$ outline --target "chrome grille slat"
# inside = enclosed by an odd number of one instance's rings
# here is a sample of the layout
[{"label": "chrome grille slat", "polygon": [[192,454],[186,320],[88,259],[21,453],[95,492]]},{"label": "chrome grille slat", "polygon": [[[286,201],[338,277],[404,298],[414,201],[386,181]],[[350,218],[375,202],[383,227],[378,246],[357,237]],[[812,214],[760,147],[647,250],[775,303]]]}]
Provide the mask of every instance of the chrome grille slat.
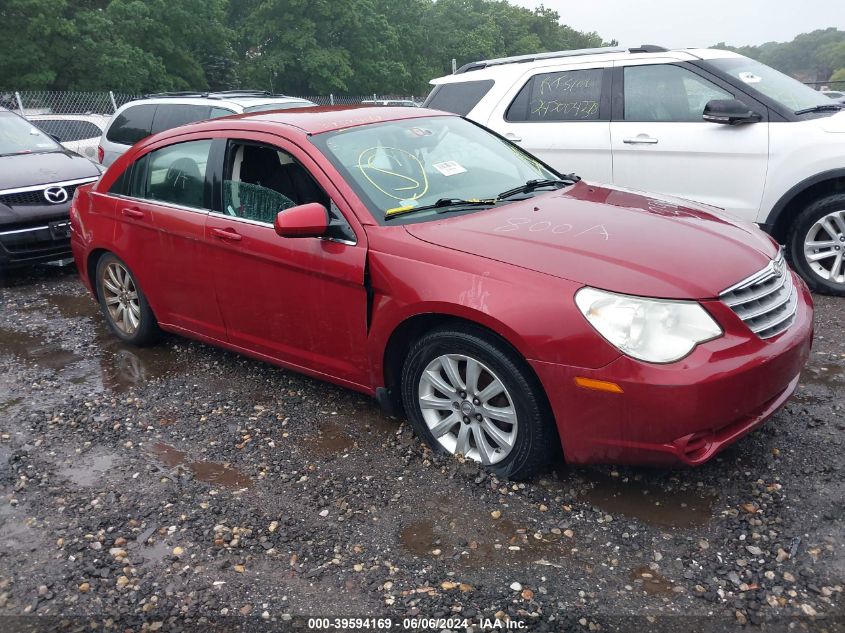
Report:
[{"label": "chrome grille slat", "polygon": [[[752,291],[750,295],[741,295],[736,298],[724,301],[729,307],[733,308],[765,297],[770,294],[775,292],[783,286],[786,280],[786,276],[779,277],[781,278],[768,278],[753,286],[760,289]],[[771,279],[774,279],[775,283],[771,288],[767,285]]]},{"label": "chrome grille slat", "polygon": [[793,323],[797,306],[797,290],[793,282],[792,275],[785,263],[782,252],[765,268],[721,293],[720,298],[756,335],[763,339],[772,337],[786,330]]}]

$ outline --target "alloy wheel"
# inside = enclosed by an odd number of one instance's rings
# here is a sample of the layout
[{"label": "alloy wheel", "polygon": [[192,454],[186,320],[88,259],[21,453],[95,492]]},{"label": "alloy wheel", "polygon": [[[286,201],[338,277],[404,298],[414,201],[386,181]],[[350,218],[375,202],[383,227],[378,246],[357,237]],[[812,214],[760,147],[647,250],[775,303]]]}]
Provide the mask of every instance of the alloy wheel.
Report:
[{"label": "alloy wheel", "polygon": [[419,380],[418,391],[418,402],[424,421],[436,441],[449,453],[459,454],[486,465],[496,464],[506,458],[514,448],[518,429],[518,421],[514,403],[503,382],[492,370],[474,358],[459,354],[446,354],[433,359],[426,367]]},{"label": "alloy wheel", "polygon": [[122,332],[127,335],[132,335],[139,326],[141,317],[141,311],[138,293],[134,280],[128,270],[118,262],[110,262],[102,271],[102,290],[106,307],[114,325]]},{"label": "alloy wheel", "polygon": [[834,283],[845,284],[845,210],[839,210],[827,214],[818,219],[810,228],[804,240],[804,255],[807,262],[814,272],[821,278]]}]

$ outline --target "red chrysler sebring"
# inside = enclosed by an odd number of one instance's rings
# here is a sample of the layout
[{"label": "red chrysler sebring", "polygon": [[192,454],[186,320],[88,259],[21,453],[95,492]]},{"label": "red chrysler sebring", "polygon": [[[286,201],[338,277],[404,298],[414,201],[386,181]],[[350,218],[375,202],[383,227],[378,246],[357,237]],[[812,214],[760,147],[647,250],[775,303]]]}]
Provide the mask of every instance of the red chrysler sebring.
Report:
[{"label": "red chrysler sebring", "polygon": [[543,466],[560,442],[567,461],[698,465],[769,418],[792,394],[812,340],[812,303],[805,284],[786,266],[777,244],[755,227],[730,221],[711,208],[594,185],[560,174],[506,140],[462,118],[419,108],[316,108],[230,117],[188,125],[145,139],[116,161],[97,183],[78,188],[71,211],[73,250],[82,280],[91,290],[116,337],[141,346],[154,341],[159,329],[199,339],[375,396],[387,410],[402,412],[433,449],[466,456],[505,476],[523,478]]}]

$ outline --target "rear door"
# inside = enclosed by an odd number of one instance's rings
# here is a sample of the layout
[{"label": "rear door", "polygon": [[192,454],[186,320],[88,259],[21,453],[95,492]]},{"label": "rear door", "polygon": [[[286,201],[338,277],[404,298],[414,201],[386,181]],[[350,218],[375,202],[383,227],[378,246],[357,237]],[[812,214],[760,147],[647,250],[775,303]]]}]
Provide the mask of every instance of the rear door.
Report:
[{"label": "rear door", "polygon": [[120,200],[116,212],[118,226],[115,240],[121,255],[137,274],[160,322],[193,333],[219,340],[226,340],[225,328],[214,296],[213,273],[210,263],[211,254],[205,242],[205,221],[210,204],[210,185],[206,180],[208,160],[213,140],[208,138],[189,138],[181,142],[160,146],[137,160],[132,167],[128,196]]},{"label": "rear door", "polygon": [[[613,120],[610,126],[613,152],[613,183],[621,186],[682,197],[723,208],[737,217],[751,221],[756,218],[766,178],[769,144],[766,108],[743,95],[737,95],[730,86],[694,67],[672,63],[657,63],[653,60],[616,62],[613,89]],[[704,106],[709,100],[738,98],[765,117],[762,122],[733,126],[702,121]]]},{"label": "rear door", "polygon": [[[364,284],[367,239],[345,202],[317,165],[297,146],[275,136],[242,132],[237,139],[229,139],[221,180],[215,194],[215,208],[206,221],[206,238],[213,251],[213,276],[219,305],[232,343],[246,349],[313,372],[333,376],[354,385],[368,385],[366,346],[367,332],[367,297]],[[332,208],[334,238],[282,238],[276,234],[272,224],[277,210],[314,201]],[[357,228],[353,229],[346,218],[351,218]]]},{"label": "rear door", "polygon": [[610,148],[610,69],[605,67],[606,63],[593,62],[535,69],[525,74],[509,91],[493,110],[486,125],[540,158],[562,173],[575,173],[588,180],[610,183],[612,179],[612,158]]}]

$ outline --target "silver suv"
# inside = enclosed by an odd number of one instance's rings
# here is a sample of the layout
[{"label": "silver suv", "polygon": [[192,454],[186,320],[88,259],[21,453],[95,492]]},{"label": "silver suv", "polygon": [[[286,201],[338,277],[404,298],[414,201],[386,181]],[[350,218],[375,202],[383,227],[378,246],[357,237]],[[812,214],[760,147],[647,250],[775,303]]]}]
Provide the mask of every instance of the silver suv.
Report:
[{"label": "silver suv", "polygon": [[196,93],[190,92],[157,94],[129,102],[118,109],[109,122],[100,140],[98,151],[98,160],[107,167],[134,144],[149,135],[196,121],[242,113],[314,106],[313,102],[300,98],[255,91],[225,91],[209,93]]}]

